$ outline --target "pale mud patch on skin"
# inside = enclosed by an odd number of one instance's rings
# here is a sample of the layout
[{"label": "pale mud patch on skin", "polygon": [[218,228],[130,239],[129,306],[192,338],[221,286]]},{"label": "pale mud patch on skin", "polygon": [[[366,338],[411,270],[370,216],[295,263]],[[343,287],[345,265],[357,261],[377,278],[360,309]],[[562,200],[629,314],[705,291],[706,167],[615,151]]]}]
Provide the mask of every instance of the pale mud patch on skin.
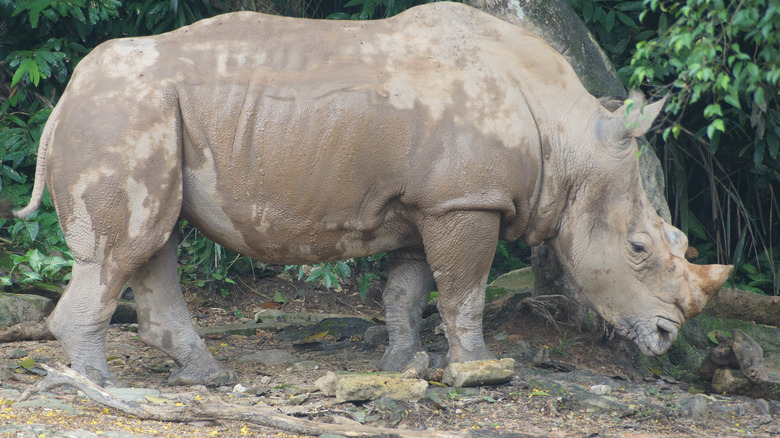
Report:
[{"label": "pale mud patch on skin", "polygon": [[159,210],[159,200],[155,196],[150,194],[147,187],[143,182],[139,182],[132,178],[127,180],[128,208],[130,215],[128,226],[128,233],[129,237],[134,239],[140,237],[144,231],[151,228],[150,219],[152,220],[156,217]]},{"label": "pale mud patch on skin", "polygon": [[[506,68],[482,54],[481,48],[472,46],[468,41],[458,40],[456,48],[449,42],[430,37],[429,32],[418,30],[418,36],[412,31],[403,37],[396,35],[377,35],[379,51],[387,56],[382,72],[386,79],[383,86],[390,104],[398,110],[411,110],[417,105],[425,106],[434,122],[440,121],[446,112],[456,107],[453,97],[461,94],[466,96],[465,112],[456,110],[455,123],[461,125],[473,125],[482,133],[489,137],[498,139],[508,148],[522,147],[528,132],[533,132],[535,127],[522,93],[506,80],[496,80]],[[363,44],[363,51],[367,56],[377,51],[374,46]],[[406,45],[399,45],[399,41],[406,41]],[[427,51],[424,43],[430,44]]]},{"label": "pale mud patch on skin", "polygon": [[249,256],[256,256],[256,252],[248,245],[242,233],[234,227],[233,223],[223,210],[220,202],[222,195],[218,187],[216,167],[213,156],[209,153],[203,153],[203,165],[198,169],[184,166],[183,171],[183,208],[202,225],[202,228],[210,230],[215,239],[231,249]]},{"label": "pale mud patch on skin", "polygon": [[128,135],[125,142],[119,145],[106,147],[107,151],[116,156],[121,157],[122,161],[133,171],[137,168],[146,169],[149,159],[158,151],[163,150],[167,156],[173,157],[178,155],[178,143],[176,137],[176,121],[172,117],[170,121],[155,124],[141,131],[137,131],[137,135]]},{"label": "pale mud patch on skin", "polygon": [[[102,254],[108,241],[108,236],[101,235],[95,240],[95,230],[100,228],[94,223],[83,196],[98,183],[101,178],[114,176],[115,172],[110,169],[99,169],[94,171],[81,175],[71,189],[69,194],[73,203],[73,211],[64,227],[69,237],[68,243],[75,259],[85,261],[95,261],[95,254]],[[91,242],[95,245],[91,249],[83,246]]]},{"label": "pale mud patch on skin", "polygon": [[155,65],[159,57],[159,53],[156,48],[157,42],[151,38],[131,38],[118,41],[111,46],[112,51],[117,55],[112,60],[111,64],[105,66],[104,74],[115,77],[127,77],[129,72],[143,71]]}]

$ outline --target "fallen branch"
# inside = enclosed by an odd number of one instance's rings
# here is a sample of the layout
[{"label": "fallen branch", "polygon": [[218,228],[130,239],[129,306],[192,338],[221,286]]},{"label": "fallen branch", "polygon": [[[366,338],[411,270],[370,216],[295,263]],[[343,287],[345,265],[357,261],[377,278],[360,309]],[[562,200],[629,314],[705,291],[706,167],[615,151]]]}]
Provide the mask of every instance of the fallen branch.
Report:
[{"label": "fallen branch", "polygon": [[0,343],[4,343],[21,341],[40,340],[54,340],[55,338],[48,328],[45,321],[34,322],[28,321],[10,327],[0,332]]},{"label": "fallen branch", "polygon": [[[194,401],[186,406],[155,405],[119,399],[77,372],[61,364],[53,366],[40,365],[49,372],[47,377],[23,393],[20,400],[25,400],[33,393],[42,392],[65,385],[77,388],[94,401],[129,415],[142,419],[170,422],[188,422],[210,420],[224,420],[243,421],[270,428],[298,434],[315,435],[330,433],[351,437],[403,437],[436,438],[467,437],[472,435],[467,431],[441,431],[401,430],[388,428],[318,422],[289,416],[267,408],[229,404],[214,397],[201,401]],[[512,436],[532,436],[516,434]]]},{"label": "fallen branch", "polygon": [[721,288],[709,301],[705,307],[703,313],[722,318],[737,319],[745,321],[752,321],[756,323],[773,326],[777,326],[780,321],[780,296],[768,296],[740,290],[727,288]]}]

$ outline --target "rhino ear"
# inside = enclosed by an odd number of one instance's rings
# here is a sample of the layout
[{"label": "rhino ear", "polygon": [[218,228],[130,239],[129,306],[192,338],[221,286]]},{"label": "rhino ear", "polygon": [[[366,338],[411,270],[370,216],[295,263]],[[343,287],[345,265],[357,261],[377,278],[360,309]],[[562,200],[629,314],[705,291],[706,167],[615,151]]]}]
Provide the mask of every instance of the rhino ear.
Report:
[{"label": "rhino ear", "polygon": [[665,104],[666,97],[652,104],[644,105],[644,98],[642,94],[633,90],[623,105],[612,113],[617,117],[624,120],[625,124],[625,134],[624,138],[636,138],[645,134],[650,128]]}]

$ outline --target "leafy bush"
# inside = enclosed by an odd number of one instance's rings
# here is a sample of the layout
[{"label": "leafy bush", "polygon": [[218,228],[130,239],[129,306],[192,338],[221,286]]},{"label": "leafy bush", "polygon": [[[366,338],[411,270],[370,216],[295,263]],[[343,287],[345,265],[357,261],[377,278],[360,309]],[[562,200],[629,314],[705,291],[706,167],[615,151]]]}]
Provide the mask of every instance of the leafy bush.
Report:
[{"label": "leafy bush", "polygon": [[[7,197],[13,205],[24,205],[29,199],[35,167],[38,141],[52,107],[62,93],[75,65],[95,46],[101,42],[115,37],[142,35],[170,30],[216,13],[208,1],[196,2],[182,2],[166,0],[148,0],[137,2],[70,0],[21,0],[17,1],[0,1],[0,15],[6,20],[0,24],[0,103],[0,197]],[[0,220],[0,266],[7,274],[0,279],[4,285],[15,280],[25,283],[36,281],[53,282],[67,280],[72,261],[50,200],[46,197],[41,208],[27,219],[12,221]]]},{"label": "leafy bush", "polygon": [[[751,289],[777,294],[780,283],[780,211],[776,190],[780,181],[780,95],[777,90],[780,76],[780,5],[762,0],[731,2],[720,0],[646,0],[640,1],[604,0],[568,0],[581,15],[601,45],[607,50],[627,88],[642,88],[646,93],[668,96],[666,119],[662,121],[654,146],[665,167],[669,203],[676,221],[704,256],[700,263],[727,261],[739,266],[734,281],[739,286],[754,284]],[[759,274],[772,280],[755,282],[753,278]],[[630,40],[624,51],[620,40]]]}]

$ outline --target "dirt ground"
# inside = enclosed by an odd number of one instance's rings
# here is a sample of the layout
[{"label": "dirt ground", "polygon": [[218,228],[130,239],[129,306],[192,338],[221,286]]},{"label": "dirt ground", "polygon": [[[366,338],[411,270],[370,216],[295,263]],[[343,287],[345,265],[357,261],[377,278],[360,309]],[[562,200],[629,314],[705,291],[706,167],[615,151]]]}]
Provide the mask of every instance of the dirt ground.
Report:
[{"label": "dirt ground", "polygon": [[[220,333],[205,336],[209,349],[238,373],[240,387],[171,387],[164,383],[172,362],[159,351],[145,346],[128,324],[111,326],[107,344],[110,368],[127,387],[159,389],[159,396],[147,397],[150,403],[186,403],[214,396],[242,406],[269,406],[293,416],[325,423],[337,422],[396,428],[400,437],[407,430],[446,430],[467,432],[470,436],[691,437],[753,436],[770,437],[780,436],[780,405],[776,402],[707,393],[705,383],[679,381],[656,370],[641,369],[630,359],[638,353],[624,342],[553,326],[526,311],[515,311],[516,302],[505,300],[489,304],[485,320],[485,336],[491,349],[500,356],[516,358],[516,377],[501,386],[455,389],[431,383],[427,397],[418,402],[395,402],[385,399],[362,403],[340,403],[318,391],[313,382],[330,371],[374,371],[386,345],[372,346],[357,335],[342,339],[328,335],[317,342],[299,343],[278,332],[258,330],[251,336]],[[57,341],[27,341],[3,345],[1,362],[0,435],[13,437],[64,436],[163,437],[297,436],[280,430],[239,421],[206,421],[190,423],[144,421],[98,404],[74,390],[62,389],[32,397],[41,403],[25,406],[14,405],[13,397],[41,380],[36,365],[67,361]],[[239,282],[224,299],[190,287],[187,292],[196,326],[213,326],[248,322],[259,308],[278,308],[284,312],[326,313],[356,316],[381,325],[382,315],[380,285],[372,289],[364,301],[349,287],[341,291],[317,289],[306,283],[270,278]],[[260,350],[282,350],[297,356],[300,362],[261,366],[256,362],[239,362],[238,357]],[[435,333],[436,314],[426,322],[425,344],[432,353],[446,352],[446,338]],[[528,357],[541,349],[547,349],[559,369],[534,367]],[[24,350],[25,358],[8,358],[12,349]],[[20,363],[31,358],[33,367],[28,371]],[[591,393],[598,388],[608,388],[604,396]]]}]

